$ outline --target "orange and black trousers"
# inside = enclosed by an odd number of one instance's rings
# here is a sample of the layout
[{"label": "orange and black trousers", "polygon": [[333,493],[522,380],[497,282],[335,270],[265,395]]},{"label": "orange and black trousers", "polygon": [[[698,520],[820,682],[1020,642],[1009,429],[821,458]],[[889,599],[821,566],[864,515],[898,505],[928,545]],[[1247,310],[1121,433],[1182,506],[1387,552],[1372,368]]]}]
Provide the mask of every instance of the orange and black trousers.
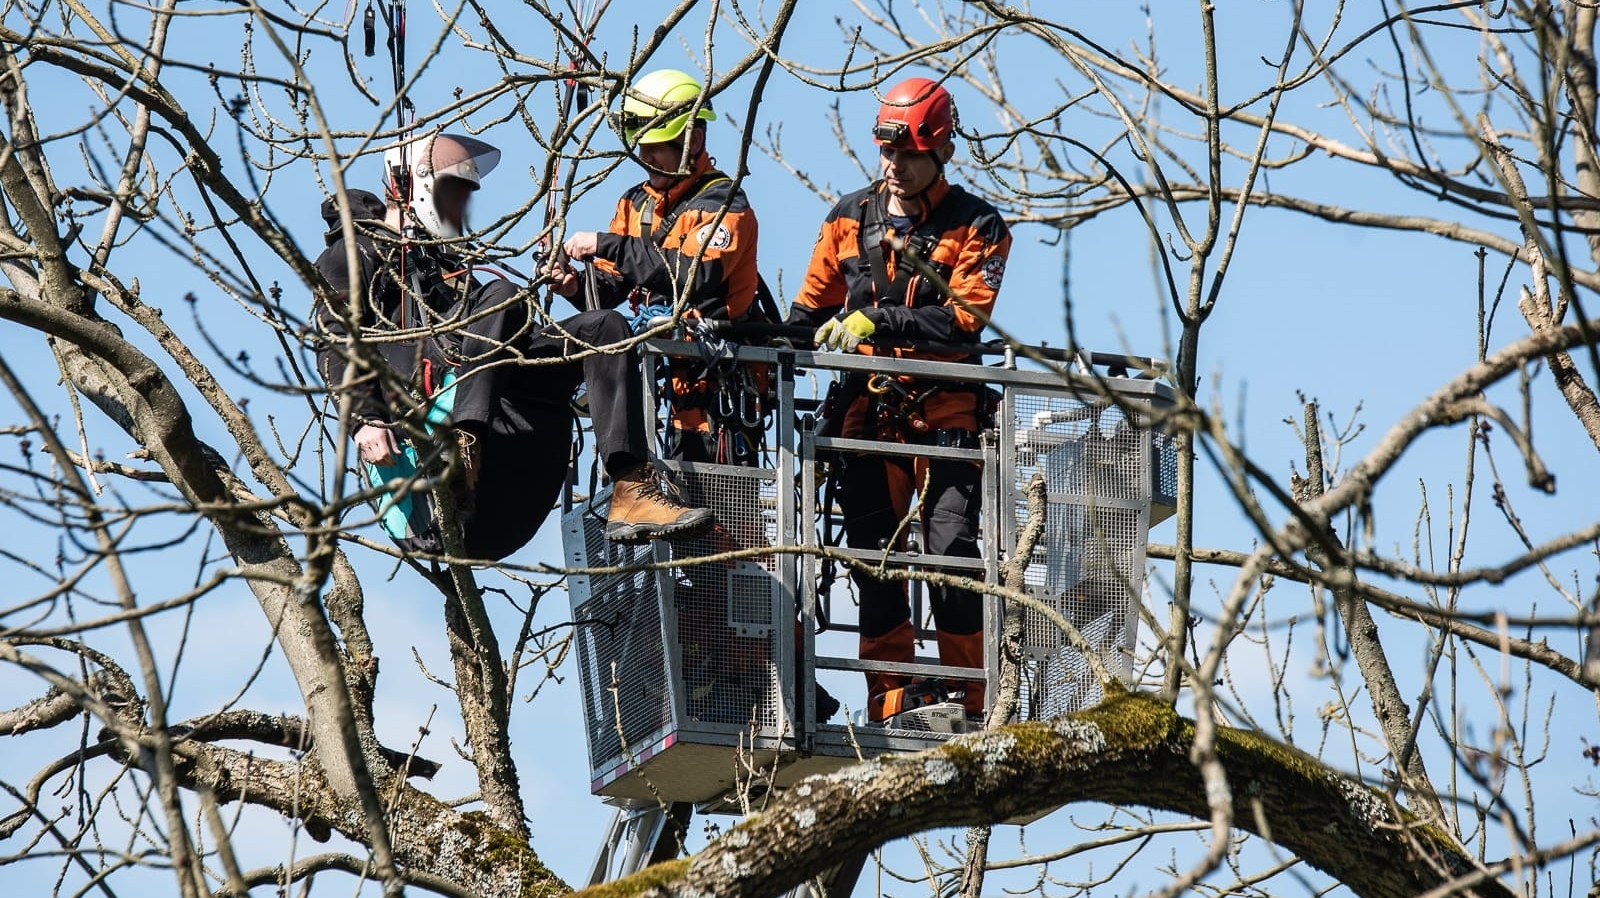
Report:
[{"label": "orange and black trousers", "polygon": [[[923,553],[979,559],[978,528],[981,499],[982,469],[971,461],[893,456],[851,455],[844,464],[838,499],[843,511],[846,542],[851,549],[903,549],[903,541],[895,542],[915,491],[922,491]],[[860,657],[865,660],[908,662],[914,661],[915,626],[905,583],[878,579],[863,571],[851,573],[859,599]],[[969,590],[932,584],[926,591],[935,622],[941,664],[949,666],[984,667],[983,609],[981,596]],[[867,673],[869,718],[884,718],[884,696],[907,681],[901,674]],[[969,713],[984,712],[984,683],[966,682],[964,703]]]}]

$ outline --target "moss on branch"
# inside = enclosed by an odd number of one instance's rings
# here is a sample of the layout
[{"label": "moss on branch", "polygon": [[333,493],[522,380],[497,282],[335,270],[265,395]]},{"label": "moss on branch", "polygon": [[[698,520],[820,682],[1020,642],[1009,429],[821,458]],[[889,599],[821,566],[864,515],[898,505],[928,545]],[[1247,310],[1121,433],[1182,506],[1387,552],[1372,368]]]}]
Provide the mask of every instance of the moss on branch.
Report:
[{"label": "moss on branch", "polygon": [[[826,776],[813,777],[788,790],[767,810],[742,822],[695,857],[649,868],[634,876],[578,894],[608,898],[675,895],[763,897],[781,893],[833,866],[837,860],[929,828],[994,823],[1085,801],[1152,807],[1205,819],[1209,813],[1201,780],[1189,757],[1195,726],[1157,697],[1115,691],[1098,706],[1053,722],[1030,722],[965,736],[921,754],[882,757]],[[1425,892],[1472,868],[1472,861],[1443,831],[1400,809],[1391,797],[1349,778],[1293,747],[1256,732],[1221,728],[1215,748],[1229,775],[1239,825],[1293,852],[1366,898],[1400,898]],[[1511,893],[1493,880],[1477,886],[1478,895],[1505,898]]]}]

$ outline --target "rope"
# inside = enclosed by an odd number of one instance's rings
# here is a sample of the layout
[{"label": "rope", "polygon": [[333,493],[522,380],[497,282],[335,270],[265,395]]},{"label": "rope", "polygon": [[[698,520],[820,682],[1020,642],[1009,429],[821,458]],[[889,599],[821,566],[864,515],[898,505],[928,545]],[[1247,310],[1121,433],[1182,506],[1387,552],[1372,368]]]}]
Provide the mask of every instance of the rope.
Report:
[{"label": "rope", "polygon": [[633,317],[629,319],[632,333],[636,335],[641,334],[649,328],[653,319],[672,316],[673,310],[672,306],[664,303],[651,303],[639,307]]}]

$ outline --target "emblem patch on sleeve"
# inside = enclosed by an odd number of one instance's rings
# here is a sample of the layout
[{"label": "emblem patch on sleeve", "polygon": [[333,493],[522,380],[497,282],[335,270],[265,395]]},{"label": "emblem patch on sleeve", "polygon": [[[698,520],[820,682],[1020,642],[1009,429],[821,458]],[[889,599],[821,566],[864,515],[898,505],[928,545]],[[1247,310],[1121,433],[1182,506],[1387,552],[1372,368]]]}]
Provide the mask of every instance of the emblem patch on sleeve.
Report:
[{"label": "emblem patch on sleeve", "polygon": [[983,262],[980,269],[981,276],[985,285],[991,289],[998,289],[1002,282],[1006,265],[1006,259],[1000,256],[994,256]]},{"label": "emblem patch on sleeve", "polygon": [[696,238],[702,247],[713,250],[725,249],[731,245],[732,240],[731,233],[725,225],[718,225],[713,235],[711,225],[706,225],[699,230]]}]

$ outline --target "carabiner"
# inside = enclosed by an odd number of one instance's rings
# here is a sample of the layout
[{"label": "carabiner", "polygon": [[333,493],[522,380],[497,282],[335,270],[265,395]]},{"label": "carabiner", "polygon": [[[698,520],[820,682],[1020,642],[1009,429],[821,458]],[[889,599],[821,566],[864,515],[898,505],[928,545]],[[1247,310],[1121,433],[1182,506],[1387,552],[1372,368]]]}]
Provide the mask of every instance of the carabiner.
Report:
[{"label": "carabiner", "polygon": [[738,404],[728,389],[719,385],[717,392],[717,417],[723,421],[731,421],[738,420],[739,416]]},{"label": "carabiner", "polygon": [[902,403],[911,401],[915,398],[909,385],[897,377],[881,373],[875,373],[869,377],[867,385],[868,392],[876,396],[883,397],[891,393],[897,395]]},{"label": "carabiner", "polygon": [[757,390],[746,385],[741,393],[740,412],[739,418],[741,425],[748,429],[761,428],[764,415],[762,409],[762,397]]}]

